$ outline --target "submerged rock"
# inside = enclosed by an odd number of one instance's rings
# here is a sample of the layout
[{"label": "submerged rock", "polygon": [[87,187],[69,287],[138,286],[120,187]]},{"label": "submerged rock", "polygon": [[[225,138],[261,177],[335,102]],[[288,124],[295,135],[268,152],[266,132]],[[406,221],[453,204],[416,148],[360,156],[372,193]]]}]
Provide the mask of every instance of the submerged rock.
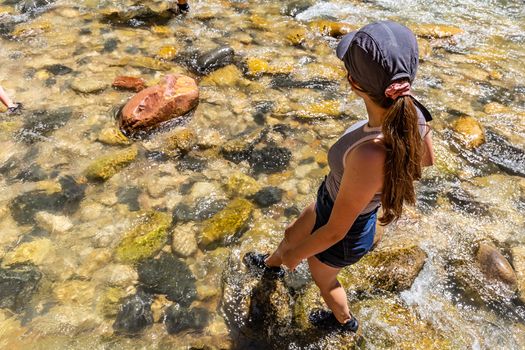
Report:
[{"label": "submerged rock", "polygon": [[449,25],[431,24],[418,24],[409,26],[417,36],[428,38],[446,38],[463,33],[462,29],[458,27]]},{"label": "submerged rock", "polygon": [[220,68],[204,77],[201,82],[201,86],[218,86],[231,87],[236,85],[244,80],[242,73],[235,65],[231,64],[224,67]]},{"label": "submerged rock", "polygon": [[126,131],[132,132],[153,127],[167,120],[184,115],[192,109],[198,104],[199,96],[199,91],[195,80],[189,77],[182,75],[167,75],[161,84],[144,89],[129,100],[122,110],[120,122],[121,128]]},{"label": "submerged rock", "polygon": [[261,207],[267,207],[280,202],[283,194],[283,190],[277,187],[270,186],[268,187],[264,187],[253,196],[253,200]]},{"label": "submerged rock", "polygon": [[290,162],[292,156],[291,151],[285,148],[273,146],[267,146],[260,149],[256,149],[252,151],[248,160],[255,174],[262,173],[269,174],[284,171],[288,166]]},{"label": "submerged rock", "polygon": [[508,285],[512,288],[515,288],[517,281],[515,272],[510,264],[507,260],[497,249],[497,248],[490,244],[483,242],[479,244],[476,254],[476,260],[480,265],[481,269],[487,278],[498,280]]},{"label": "submerged rock", "polygon": [[307,32],[304,28],[300,27],[295,27],[297,28],[292,28],[287,30],[286,37],[287,40],[293,45],[297,46],[302,44],[306,39]]},{"label": "submerged rock", "polygon": [[176,255],[185,258],[194,254],[198,250],[197,241],[195,235],[195,225],[192,223],[185,223],[187,224],[177,225],[172,233],[172,252]]},{"label": "submerged rock", "polygon": [[453,123],[453,128],[460,136],[461,141],[469,148],[474,148],[478,147],[485,142],[484,130],[480,122],[476,119],[472,117],[466,116],[458,119]]},{"label": "submerged rock", "polygon": [[116,257],[121,261],[127,263],[135,263],[153,256],[159,252],[166,243],[168,234],[168,230],[171,224],[172,219],[170,215],[162,212],[153,211],[146,214],[140,220],[131,230],[125,233],[116,250]]},{"label": "submerged rock", "polygon": [[110,7],[102,9],[101,13],[106,21],[117,24],[126,24],[133,27],[137,27],[147,25],[161,25],[167,23],[177,11],[176,4],[170,1],[160,0],[162,1],[133,1],[133,6],[128,6]]},{"label": "submerged rock", "polygon": [[525,176],[525,150],[524,150],[513,145],[504,138],[489,130],[486,130],[486,142],[474,151],[475,152],[496,165],[502,170],[512,175]]},{"label": "submerged rock", "polygon": [[138,154],[138,149],[135,145],[131,147],[123,150],[117,151],[105,156],[98,158],[89,165],[86,170],[86,177],[93,181],[106,181],[134,161]]},{"label": "submerged rock", "polygon": [[98,136],[96,140],[104,144],[117,146],[124,145],[129,145],[130,141],[118,128],[114,127],[110,127],[102,130]]},{"label": "submerged rock", "polygon": [[334,37],[338,37],[349,33],[359,28],[357,26],[342,22],[337,22],[326,20],[314,20],[308,24],[311,29],[316,31],[323,35],[328,35]]},{"label": "submerged rock", "polygon": [[73,71],[70,67],[60,64],[52,64],[54,65],[49,65],[44,68],[50,73],[54,75],[66,75],[72,72]]},{"label": "submerged rock", "polygon": [[195,146],[196,142],[196,136],[194,131],[188,128],[178,128],[170,132],[169,132],[161,137],[160,151],[168,156],[173,157],[178,157],[187,153]]},{"label": "submerged rock", "polygon": [[243,231],[250,220],[253,209],[253,205],[248,201],[244,199],[238,198],[233,201],[224,209],[209,219],[205,222],[201,234],[199,244],[208,249],[213,248],[217,245],[223,243],[227,244]]},{"label": "submerged rock", "polygon": [[177,304],[173,304],[165,310],[164,321],[168,333],[173,334],[190,329],[197,332],[205,328],[208,322],[209,313],[206,309],[197,307],[186,309]]},{"label": "submerged rock", "polygon": [[201,55],[197,58],[196,65],[197,71],[202,74],[207,73],[218,68],[226,66],[233,63],[234,51],[231,47],[227,46],[223,46],[216,49],[207,52]]},{"label": "submerged rock", "polygon": [[54,131],[64,126],[71,118],[73,114],[71,108],[65,107],[51,111],[43,110],[27,112],[24,124],[21,130],[14,135],[22,140],[30,143],[40,141]]},{"label": "submerged rock", "polygon": [[425,252],[416,245],[397,248],[387,248],[373,251],[366,255],[356,264],[342,271],[339,276],[339,280],[344,287],[350,290],[363,291],[367,292],[384,291],[396,292],[409,289],[423,267],[427,256]]},{"label": "submerged rock", "polygon": [[195,277],[188,267],[181,259],[177,258],[170,254],[162,253],[158,259],[148,259],[140,263],[138,267],[139,280],[145,291],[157,294],[165,294],[168,299],[175,302],[184,307],[189,306],[196,296]]},{"label": "submerged rock", "polygon": [[44,7],[55,2],[55,0],[23,0],[19,2],[18,1],[18,6],[20,9],[22,13],[30,13],[39,11]]},{"label": "submerged rock", "polygon": [[108,87],[108,83],[104,82],[92,77],[82,76],[83,77],[78,77],[74,79],[71,83],[71,88],[75,91],[81,93],[97,93],[104,90]]},{"label": "submerged rock", "polygon": [[98,302],[97,307],[97,311],[103,316],[109,318],[115,317],[119,312],[121,301],[126,295],[125,291],[123,289],[116,287],[108,287],[103,293]]},{"label": "submerged rock", "polygon": [[18,222],[22,224],[33,224],[35,221],[34,217],[37,212],[44,211],[55,213],[73,214],[78,209],[80,201],[84,198],[86,185],[78,182],[72,177],[67,176],[59,179],[60,186],[57,190],[50,193],[45,190],[37,190],[24,193],[16,197],[9,203],[9,207],[12,217]]},{"label": "submerged rock", "polygon": [[33,295],[36,291],[42,275],[36,267],[32,265],[15,265],[7,268],[0,268],[0,307],[9,309],[16,312],[28,305]]},{"label": "submerged rock", "polygon": [[144,329],[152,324],[153,324],[153,316],[151,310],[151,306],[152,300],[151,296],[146,293],[140,291],[134,295],[124,299],[112,328],[117,332],[132,335],[139,333]]},{"label": "submerged rock", "polygon": [[112,86],[118,89],[131,90],[137,92],[141,91],[141,90],[145,89],[146,85],[145,86],[146,83],[144,79],[136,77],[128,76],[117,76],[114,80],[112,84]]},{"label": "submerged rock", "polygon": [[31,263],[35,265],[40,265],[52,259],[55,252],[55,247],[51,240],[44,238],[38,238],[40,239],[35,239],[29,242],[22,243],[13,250],[7,253],[2,260],[2,266],[16,265],[22,263]]},{"label": "submerged rock", "polygon": [[35,220],[39,226],[50,233],[64,234],[64,233],[73,227],[73,225],[69,218],[65,216],[56,215],[44,211],[38,212],[35,216]]},{"label": "submerged rock", "polygon": [[255,195],[259,190],[260,192],[261,187],[254,178],[251,177],[240,172],[235,172],[229,179],[225,186],[228,193],[233,197],[239,196],[248,197]]},{"label": "submerged rock", "polygon": [[281,14],[290,16],[294,17],[298,14],[304,11],[310,7],[316,2],[312,0],[297,0],[290,2],[286,2],[281,9]]},{"label": "submerged rock", "polygon": [[517,287],[519,292],[521,301],[525,303],[525,245],[520,246],[512,247],[511,251],[512,257],[512,261],[516,274],[517,283]]}]

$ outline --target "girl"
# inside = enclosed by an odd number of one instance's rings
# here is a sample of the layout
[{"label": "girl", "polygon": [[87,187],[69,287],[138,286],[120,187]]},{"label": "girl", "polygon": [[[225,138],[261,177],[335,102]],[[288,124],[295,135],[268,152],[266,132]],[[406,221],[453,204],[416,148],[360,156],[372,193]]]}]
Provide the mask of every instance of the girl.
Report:
[{"label": "girl", "polygon": [[328,160],[330,171],[318,190],[316,203],[307,207],[293,224],[286,229],[284,238],[274,253],[270,255],[250,252],[245,255],[244,262],[252,269],[267,276],[280,277],[284,275],[283,265],[293,270],[303,259],[307,259],[311,274],[331,312],[326,311],[312,316],[314,323],[356,332],[359,322],[350,314],[345,291],[336,279],[340,269],[359,261],[373,246],[378,208],[382,205],[383,213],[379,220],[383,226],[401,217],[404,202],[415,203],[414,180],[420,179],[422,166],[432,165],[434,160],[431,138],[426,122],[432,119],[426,108],[413,97],[411,90],[418,64],[418,51],[416,38],[408,28],[392,21],[374,22],[343,37],[337,48],[337,55],[344,63],[348,73],[347,77],[352,89],[365,103],[368,119],[354,124],[344,134],[328,151]]}]

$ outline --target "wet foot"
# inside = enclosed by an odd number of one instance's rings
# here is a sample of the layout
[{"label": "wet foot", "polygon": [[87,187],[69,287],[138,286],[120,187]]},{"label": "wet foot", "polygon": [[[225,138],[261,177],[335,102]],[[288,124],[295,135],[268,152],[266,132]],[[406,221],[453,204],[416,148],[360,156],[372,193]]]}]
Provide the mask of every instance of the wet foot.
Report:
[{"label": "wet foot", "polygon": [[265,260],[268,258],[269,254],[263,254],[252,252],[247,252],[243,259],[244,263],[252,273],[261,276],[274,279],[280,279],[284,277],[285,273],[284,269],[280,267],[271,267],[265,264]]},{"label": "wet foot", "polygon": [[343,324],[340,323],[335,316],[332,311],[321,309],[316,309],[311,312],[309,316],[309,320],[311,324],[320,329],[331,331],[338,331],[351,332],[356,333],[358,329],[359,325],[357,318],[353,317],[345,323]]}]

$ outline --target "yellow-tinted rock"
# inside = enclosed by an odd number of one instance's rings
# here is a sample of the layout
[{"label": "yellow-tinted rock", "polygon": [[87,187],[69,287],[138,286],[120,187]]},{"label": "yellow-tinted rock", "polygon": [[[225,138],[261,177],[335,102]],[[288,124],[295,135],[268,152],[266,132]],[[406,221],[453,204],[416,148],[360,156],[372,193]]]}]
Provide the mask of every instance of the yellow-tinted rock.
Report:
[{"label": "yellow-tinted rock", "polygon": [[293,74],[298,76],[302,76],[302,79],[308,80],[313,79],[339,80],[345,78],[347,74],[346,70],[344,69],[342,65],[336,65],[320,63],[312,63],[303,67],[303,69],[298,70],[297,74]]},{"label": "yellow-tinted rock", "polygon": [[492,102],[487,104],[486,104],[483,109],[485,113],[490,114],[499,114],[508,113],[512,110],[508,107],[496,102]]},{"label": "yellow-tinted rock", "polygon": [[342,36],[351,32],[358,29],[358,27],[347,23],[330,21],[326,20],[317,20],[309,23],[309,27],[313,30],[317,31],[323,35],[328,35],[334,37]]},{"label": "yellow-tinted rock", "polygon": [[199,243],[205,248],[214,248],[214,245],[224,242],[238,234],[245,228],[251,216],[253,210],[253,206],[249,201],[239,198],[230,203],[227,207],[206,221],[203,228]]},{"label": "yellow-tinted rock", "polygon": [[458,27],[449,25],[429,24],[418,24],[416,25],[410,26],[414,33],[418,36],[428,38],[446,38],[451,37],[458,34],[462,34],[463,30]]},{"label": "yellow-tinted rock", "polygon": [[306,106],[304,109],[297,111],[297,116],[304,118],[327,117],[336,117],[340,116],[342,112],[342,108],[340,100],[328,100],[317,103],[314,103]]},{"label": "yellow-tinted rock", "polygon": [[266,29],[270,28],[271,24],[271,22],[263,17],[262,17],[258,15],[253,15],[251,16],[250,17],[250,22],[252,23],[255,28],[262,29]]},{"label": "yellow-tinted rock", "polygon": [[164,138],[162,147],[161,148],[163,152],[170,156],[176,157],[182,154],[190,151],[196,143],[196,138],[195,134],[192,129],[186,128],[178,129],[170,133]]},{"label": "yellow-tinted rock", "polygon": [[520,299],[525,303],[525,244],[520,246],[516,246],[511,249],[513,265],[516,273],[518,290],[520,294]]},{"label": "yellow-tinted rock", "polygon": [[51,76],[49,72],[46,70],[40,70],[36,72],[35,77],[38,79],[43,81],[47,79]]},{"label": "yellow-tinted rock", "polygon": [[13,7],[9,6],[0,6],[0,15],[13,14],[15,12]]},{"label": "yellow-tinted rock", "polygon": [[138,148],[133,146],[129,148],[121,151],[114,152],[108,155],[99,158],[89,165],[86,171],[86,177],[91,180],[98,181],[106,181],[118,172],[135,160],[138,154]]},{"label": "yellow-tinted rock", "polygon": [[208,75],[201,81],[201,85],[206,86],[214,85],[219,86],[233,86],[243,79],[241,71],[234,65],[229,65],[219,69],[213,72]]},{"label": "yellow-tinted rock", "polygon": [[246,62],[248,70],[249,75],[257,75],[265,73],[268,73],[270,70],[270,66],[268,62],[268,61],[262,59],[256,58],[248,58]]},{"label": "yellow-tinted rock", "polygon": [[160,58],[167,60],[171,60],[175,58],[178,51],[176,47],[174,46],[167,45],[162,47],[161,47],[157,53],[157,56]]},{"label": "yellow-tinted rock", "polygon": [[251,177],[240,172],[237,172],[230,177],[225,187],[228,192],[233,196],[241,196],[248,197],[253,195],[257,193],[261,188],[261,187],[254,178]]},{"label": "yellow-tinted rock", "polygon": [[166,62],[162,61],[149,57],[140,57],[134,58],[127,57],[122,59],[115,65],[124,66],[129,65],[129,66],[142,68],[146,68],[154,70],[163,70],[167,71],[171,69],[172,65]]},{"label": "yellow-tinted rock", "polygon": [[50,259],[50,257],[54,255],[55,249],[53,244],[50,239],[44,238],[40,238],[32,241],[21,244],[12,251],[6,254],[2,261],[2,265],[11,265],[19,263],[29,262],[36,265],[40,265]]},{"label": "yellow-tinted rock", "polygon": [[109,127],[111,128],[106,128],[101,131],[97,139],[99,141],[102,143],[110,145],[129,145],[130,141],[129,140],[118,128],[114,127]]},{"label": "yellow-tinted rock", "polygon": [[425,39],[419,38],[417,39],[419,51],[419,60],[423,60],[431,56],[432,52],[432,48],[429,41]]},{"label": "yellow-tinted rock", "polygon": [[479,146],[485,142],[484,130],[482,126],[478,120],[474,118],[469,116],[464,116],[466,117],[461,117],[454,122],[453,126],[454,130],[459,134],[461,139],[467,147],[471,148],[475,148]]},{"label": "yellow-tinted rock", "polygon": [[151,29],[152,33],[164,36],[170,36],[174,33],[173,32],[169,27],[165,26],[152,26]]},{"label": "yellow-tinted rock", "polygon": [[101,296],[96,308],[98,312],[105,317],[110,318],[114,318],[117,314],[119,310],[120,304],[120,300],[126,296],[126,294],[124,290],[118,287],[110,287]]},{"label": "yellow-tinted rock", "polygon": [[286,34],[286,39],[293,45],[299,45],[303,43],[305,41],[307,32],[304,28],[300,27],[297,28],[289,29]]},{"label": "yellow-tinted rock", "polygon": [[20,24],[16,26],[12,33],[13,37],[22,37],[36,35],[49,31],[51,28],[51,23],[47,21],[41,21],[37,22],[32,22]]}]

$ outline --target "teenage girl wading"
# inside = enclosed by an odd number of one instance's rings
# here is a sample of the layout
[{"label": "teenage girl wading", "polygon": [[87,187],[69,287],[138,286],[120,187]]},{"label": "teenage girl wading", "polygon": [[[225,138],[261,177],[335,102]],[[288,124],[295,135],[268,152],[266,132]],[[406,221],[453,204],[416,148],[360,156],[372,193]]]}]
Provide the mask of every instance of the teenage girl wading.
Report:
[{"label": "teenage girl wading", "polygon": [[293,271],[303,259],[307,259],[311,274],[331,312],[325,311],[310,315],[311,321],[320,326],[327,326],[355,332],[358,328],[358,322],[350,313],[345,291],[336,279],[341,268],[356,263],[373,247],[378,208],[382,206],[382,215],[378,220],[383,226],[401,217],[404,202],[413,204],[415,200],[414,181],[420,179],[422,166],[433,165],[433,157],[431,136],[426,123],[432,119],[426,108],[413,97],[411,89],[418,66],[418,50],[416,38],[407,27],[391,21],[374,22],[343,37],[337,48],[337,55],[344,63],[351,88],[365,103],[368,119],[353,124],[328,151],[329,173],[319,188],[316,201],[305,209],[293,224],[286,229],[284,238],[272,254],[246,253],[244,263],[253,271],[264,276],[281,278],[284,274],[283,265]]}]

